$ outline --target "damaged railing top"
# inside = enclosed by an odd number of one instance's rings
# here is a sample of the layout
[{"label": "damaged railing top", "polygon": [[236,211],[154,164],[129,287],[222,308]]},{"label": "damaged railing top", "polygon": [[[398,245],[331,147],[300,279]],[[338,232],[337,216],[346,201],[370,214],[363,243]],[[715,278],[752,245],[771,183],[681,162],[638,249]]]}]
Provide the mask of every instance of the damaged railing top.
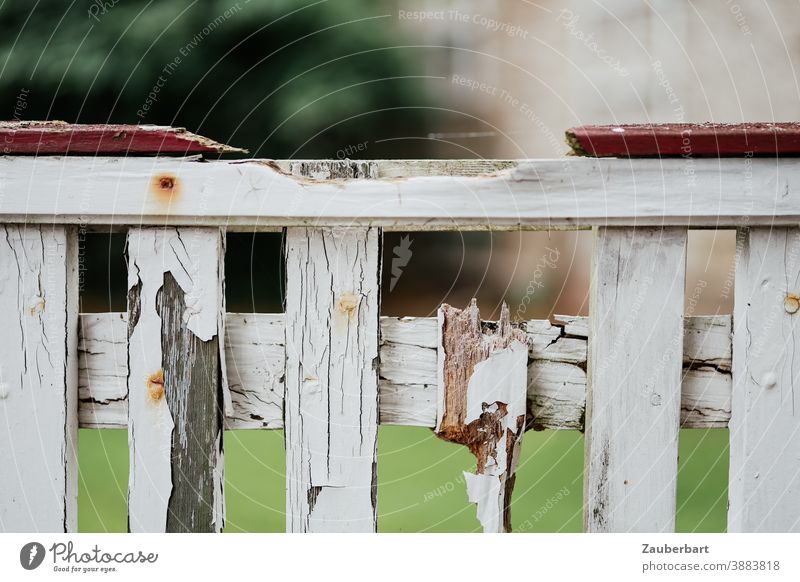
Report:
[{"label": "damaged railing top", "polygon": [[[198,157],[27,157],[0,156],[0,191],[4,194],[0,220],[33,223],[72,223],[86,226],[129,225],[215,225],[237,230],[267,230],[288,226],[378,226],[398,230],[449,230],[579,228],[600,225],[682,225],[716,227],[747,225],[796,224],[800,219],[800,159],[602,159],[570,157],[560,159],[504,161],[315,161],[318,170],[309,177],[294,175],[293,163],[264,160],[204,161]],[[343,175],[342,166],[364,179],[328,178]]]},{"label": "damaged railing top", "polygon": [[[0,220],[33,223],[69,223],[103,228],[113,225],[188,225],[224,226],[232,230],[271,230],[288,226],[376,226],[398,230],[452,230],[581,228],[602,225],[681,225],[715,227],[796,224],[800,218],[800,158],[782,157],[800,152],[800,124],[602,126],[586,126],[569,130],[568,137],[579,153],[600,156],[662,156],[637,159],[618,157],[589,158],[576,156],[538,160],[326,160],[304,161],[243,160],[209,161],[200,156],[170,157],[159,154],[243,152],[175,128],[148,126],[72,125],[56,122],[0,122],[0,138],[8,155],[0,156]],[[710,153],[732,157],[695,158]]]}]

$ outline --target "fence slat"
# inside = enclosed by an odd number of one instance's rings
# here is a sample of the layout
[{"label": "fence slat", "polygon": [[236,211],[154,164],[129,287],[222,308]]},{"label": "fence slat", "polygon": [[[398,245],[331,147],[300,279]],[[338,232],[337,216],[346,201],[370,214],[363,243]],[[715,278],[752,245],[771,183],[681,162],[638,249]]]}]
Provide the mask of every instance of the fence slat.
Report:
[{"label": "fence slat", "polygon": [[380,231],[373,228],[364,229],[288,228],[286,236],[286,353],[285,423],[287,490],[287,532],[372,532],[376,530],[376,460],[378,409],[378,363],[380,267]]},{"label": "fence slat", "polygon": [[64,226],[28,226],[5,224],[0,242],[0,326],[3,331],[3,345],[0,351],[0,496],[0,532],[71,532],[77,530],[77,395],[78,254],[76,233]]},{"label": "fence slat", "polygon": [[135,229],[128,233],[129,290],[128,295],[129,354],[128,362],[130,472],[129,489],[129,527],[132,532],[205,532],[222,530],[224,519],[224,503],[222,487],[223,456],[222,437],[224,375],[220,359],[223,330],[224,297],[222,291],[224,240],[219,229],[187,228]]},{"label": "fence slat", "polygon": [[588,532],[668,532],[674,529],[681,386],[685,263],[687,232],[686,228],[662,228],[627,229],[603,227],[596,229],[591,291],[588,386],[586,420],[585,527]]},{"label": "fence slat", "polygon": [[733,388],[730,427],[730,452],[728,532],[800,532],[800,395],[796,386],[800,372],[800,235],[800,228],[762,228],[742,229],[738,234],[738,254],[735,287],[733,354]]}]

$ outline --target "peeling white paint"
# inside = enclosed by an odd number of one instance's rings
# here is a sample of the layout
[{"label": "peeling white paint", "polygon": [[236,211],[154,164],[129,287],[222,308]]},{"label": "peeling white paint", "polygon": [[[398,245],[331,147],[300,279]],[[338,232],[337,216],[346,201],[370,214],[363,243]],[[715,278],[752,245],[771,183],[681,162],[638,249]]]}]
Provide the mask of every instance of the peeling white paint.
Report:
[{"label": "peeling white paint", "polygon": [[[188,329],[203,341],[208,341],[220,333],[219,328],[222,298],[219,294],[221,287],[218,278],[222,234],[216,229],[211,237],[207,228],[133,228],[128,231],[129,291],[139,284],[139,317],[130,334],[128,345],[128,377],[130,472],[128,502],[130,531],[135,532],[162,532],[166,530],[167,510],[172,489],[171,466],[172,433],[175,427],[163,389],[162,323],[157,304],[165,273],[170,272],[193,305],[185,314]],[[189,437],[185,426],[178,426],[180,441],[185,444]],[[155,379],[160,372],[162,385],[160,392]],[[220,349],[224,351],[223,340],[220,335]]]},{"label": "peeling white paint", "polygon": [[287,532],[375,532],[377,523],[377,514],[373,496],[376,480],[378,405],[378,377],[377,368],[379,327],[380,233],[377,229],[343,229],[289,228],[286,237],[286,354],[285,421],[287,496]]},{"label": "peeling white paint", "polygon": [[76,233],[69,227],[4,224],[0,229],[0,328],[3,334],[3,346],[0,352],[0,506],[0,532],[77,532],[77,402],[78,250]]},{"label": "peeling white paint", "polygon": [[[233,410],[227,414],[226,429],[283,429],[283,404],[285,361],[285,323],[283,314],[228,313],[226,319],[225,348]],[[437,318],[381,317],[379,401],[381,424],[434,427],[436,420],[437,382]],[[582,430],[586,393],[587,333],[586,318],[557,317],[570,320],[564,329],[545,320],[525,321],[529,350],[528,373],[528,397],[537,428]],[[92,313],[81,315],[80,372],[80,425],[85,428],[127,428],[127,313]],[[687,428],[727,428],[731,407],[731,316],[689,316],[685,322],[681,426]],[[578,337],[562,337],[564,332]]]}]

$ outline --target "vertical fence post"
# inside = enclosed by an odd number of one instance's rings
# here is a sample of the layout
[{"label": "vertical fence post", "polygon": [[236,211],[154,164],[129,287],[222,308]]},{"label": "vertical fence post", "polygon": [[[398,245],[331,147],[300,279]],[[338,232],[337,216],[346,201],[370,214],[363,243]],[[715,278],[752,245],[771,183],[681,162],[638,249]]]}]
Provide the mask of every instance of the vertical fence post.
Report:
[{"label": "vertical fence post", "polygon": [[601,227],[596,229],[591,288],[588,385],[586,419],[585,529],[590,532],[674,532],[675,516],[682,361],[683,317],[687,228],[621,228]]},{"label": "vertical fence post", "polygon": [[[375,532],[377,525],[376,498],[377,483],[378,359],[380,295],[380,257],[381,231],[376,228],[288,228],[286,232],[286,346],[285,423],[287,498],[287,532]],[[310,165],[295,172],[305,175],[331,177],[359,177],[359,164],[330,162]]]},{"label": "vertical fence post", "polygon": [[733,355],[733,389],[730,428],[730,452],[728,532],[800,532],[800,389],[796,386],[800,377],[800,227],[755,227],[739,230],[737,238],[737,267],[735,277]]},{"label": "vertical fence post", "polygon": [[347,531],[368,532],[376,531],[376,461],[378,406],[379,258],[380,236],[377,229],[355,229],[291,228],[287,230],[286,249],[287,278],[286,295],[286,370],[285,423],[287,482],[287,532]]},{"label": "vertical fence post", "polygon": [[128,285],[129,365],[128,380],[130,469],[129,492],[129,529],[133,532],[219,532],[224,524],[222,423],[227,405],[221,356],[223,338],[224,304],[224,235],[218,228],[167,228],[130,228],[127,244],[129,275]]},{"label": "vertical fence post", "polygon": [[77,382],[78,254],[76,233],[71,227],[4,224],[0,244],[0,325],[3,331],[3,344],[0,350],[0,493],[0,532],[71,532],[77,530]]}]

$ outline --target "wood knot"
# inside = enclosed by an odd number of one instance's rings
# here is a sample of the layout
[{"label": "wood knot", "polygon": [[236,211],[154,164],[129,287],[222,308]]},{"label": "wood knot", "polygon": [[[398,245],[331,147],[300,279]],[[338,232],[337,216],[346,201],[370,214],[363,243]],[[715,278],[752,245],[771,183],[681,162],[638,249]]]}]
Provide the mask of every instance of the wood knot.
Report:
[{"label": "wood knot", "polygon": [[151,188],[158,197],[168,201],[180,193],[180,182],[176,175],[168,174],[161,174],[154,177],[152,183]]},{"label": "wood knot", "polygon": [[164,398],[164,376],[163,369],[160,369],[148,377],[147,384],[148,395],[153,401],[157,402]]},{"label": "wood knot", "polygon": [[784,302],[784,308],[787,313],[792,314],[796,313],[800,308],[800,296],[792,293],[788,293],[785,297]]}]

